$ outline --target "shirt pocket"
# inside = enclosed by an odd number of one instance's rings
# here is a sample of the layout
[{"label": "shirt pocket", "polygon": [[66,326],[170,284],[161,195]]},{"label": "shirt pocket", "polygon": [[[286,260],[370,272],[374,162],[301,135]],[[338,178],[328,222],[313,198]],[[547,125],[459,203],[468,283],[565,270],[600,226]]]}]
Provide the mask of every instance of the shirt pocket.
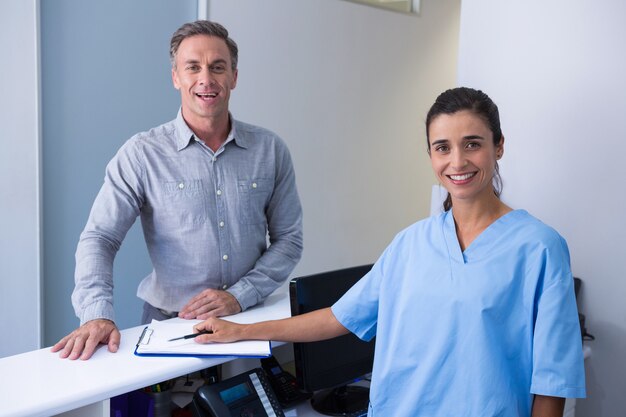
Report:
[{"label": "shirt pocket", "polygon": [[166,181],[162,183],[163,197],[162,201],[163,215],[168,217],[170,221],[175,221],[181,225],[194,225],[202,223],[207,220],[207,205],[206,192],[203,186],[203,181],[199,179],[192,179],[182,178],[174,181]]},{"label": "shirt pocket", "polygon": [[251,179],[238,179],[238,192],[240,197],[241,207],[240,217],[243,224],[255,225],[259,224],[266,223],[266,218],[265,211],[272,193],[274,184],[273,179],[263,178],[255,178]]}]

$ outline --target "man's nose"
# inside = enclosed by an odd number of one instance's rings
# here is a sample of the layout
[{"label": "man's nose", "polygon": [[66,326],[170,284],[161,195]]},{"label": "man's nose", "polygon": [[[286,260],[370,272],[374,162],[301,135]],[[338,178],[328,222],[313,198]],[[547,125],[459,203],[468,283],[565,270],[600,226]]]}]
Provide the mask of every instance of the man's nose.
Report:
[{"label": "man's nose", "polygon": [[208,67],[202,69],[199,74],[199,83],[202,85],[211,85],[215,82],[214,81],[213,75]]}]

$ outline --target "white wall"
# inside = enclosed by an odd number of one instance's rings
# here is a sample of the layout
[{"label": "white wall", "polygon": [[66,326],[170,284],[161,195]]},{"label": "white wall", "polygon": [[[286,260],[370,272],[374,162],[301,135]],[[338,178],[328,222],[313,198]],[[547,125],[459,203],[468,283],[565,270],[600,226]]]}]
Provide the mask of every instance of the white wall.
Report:
[{"label": "white wall", "polygon": [[623,168],[626,151],[626,56],[624,52],[626,3],[618,0],[603,0],[596,2],[559,0],[555,1],[496,2],[484,0],[465,0],[462,5],[459,63],[459,84],[484,89],[499,105],[506,139],[502,170],[504,182],[504,199],[515,207],[524,208],[559,230],[569,243],[574,275],[583,279],[580,307],[587,316],[587,329],[597,337],[591,344],[593,356],[586,362],[588,399],[577,402],[576,417],[626,416],[626,275],[624,241],[626,229],[626,199]]},{"label": "white wall", "polygon": [[0,4],[0,49],[3,55],[2,74],[0,78],[0,209],[0,333],[4,339],[0,346],[0,358],[28,350],[39,348],[41,339],[40,300],[40,262],[39,159],[39,106],[37,1],[3,0]]},{"label": "white wall", "polygon": [[429,106],[440,91],[455,84],[460,0],[422,1],[420,16],[402,14],[338,0],[293,1],[287,0],[231,0],[210,3],[209,18],[225,24],[240,47],[240,64],[238,85],[232,96],[232,109],[236,118],[273,129],[286,140],[293,156],[299,189],[304,209],[304,255],[293,275],[307,274],[375,261],[396,233],[413,222],[428,215],[431,185],[434,181],[425,150],[424,119]]}]

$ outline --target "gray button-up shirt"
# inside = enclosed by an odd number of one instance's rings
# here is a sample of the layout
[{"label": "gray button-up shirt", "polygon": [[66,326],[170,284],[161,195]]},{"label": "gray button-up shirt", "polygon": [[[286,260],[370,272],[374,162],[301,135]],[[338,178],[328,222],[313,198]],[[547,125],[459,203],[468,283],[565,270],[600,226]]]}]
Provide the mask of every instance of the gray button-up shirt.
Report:
[{"label": "gray button-up shirt", "polygon": [[175,120],[134,136],[126,142],[107,166],[104,183],[95,201],[76,251],[75,289],[72,296],[73,305],[81,323],[98,318],[114,319],[113,302],[113,260],[127,232],[139,215],[154,270],[140,284],[137,295],[155,307],[177,312],[195,295],[206,288],[225,289],[237,299],[243,310],[260,302],[286,280],[300,258],[302,251],[302,211],[296,188],[295,176],[289,151],[283,141],[271,131],[231,119],[232,128],[226,141],[215,153],[194,136],[179,112]]}]

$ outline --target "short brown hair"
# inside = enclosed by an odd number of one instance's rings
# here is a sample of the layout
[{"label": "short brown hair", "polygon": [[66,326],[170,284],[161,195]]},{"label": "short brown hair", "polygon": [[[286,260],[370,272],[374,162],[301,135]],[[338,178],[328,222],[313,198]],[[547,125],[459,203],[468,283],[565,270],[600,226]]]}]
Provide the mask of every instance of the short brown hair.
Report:
[{"label": "short brown hair", "polygon": [[238,56],[238,46],[229,36],[227,29],[219,23],[213,22],[206,20],[197,20],[197,21],[186,23],[179,28],[172,36],[170,44],[170,58],[173,69],[176,65],[175,59],[178,49],[183,40],[189,37],[197,35],[205,35],[217,37],[224,40],[228,48],[230,53],[232,70],[235,71],[237,68]]}]

